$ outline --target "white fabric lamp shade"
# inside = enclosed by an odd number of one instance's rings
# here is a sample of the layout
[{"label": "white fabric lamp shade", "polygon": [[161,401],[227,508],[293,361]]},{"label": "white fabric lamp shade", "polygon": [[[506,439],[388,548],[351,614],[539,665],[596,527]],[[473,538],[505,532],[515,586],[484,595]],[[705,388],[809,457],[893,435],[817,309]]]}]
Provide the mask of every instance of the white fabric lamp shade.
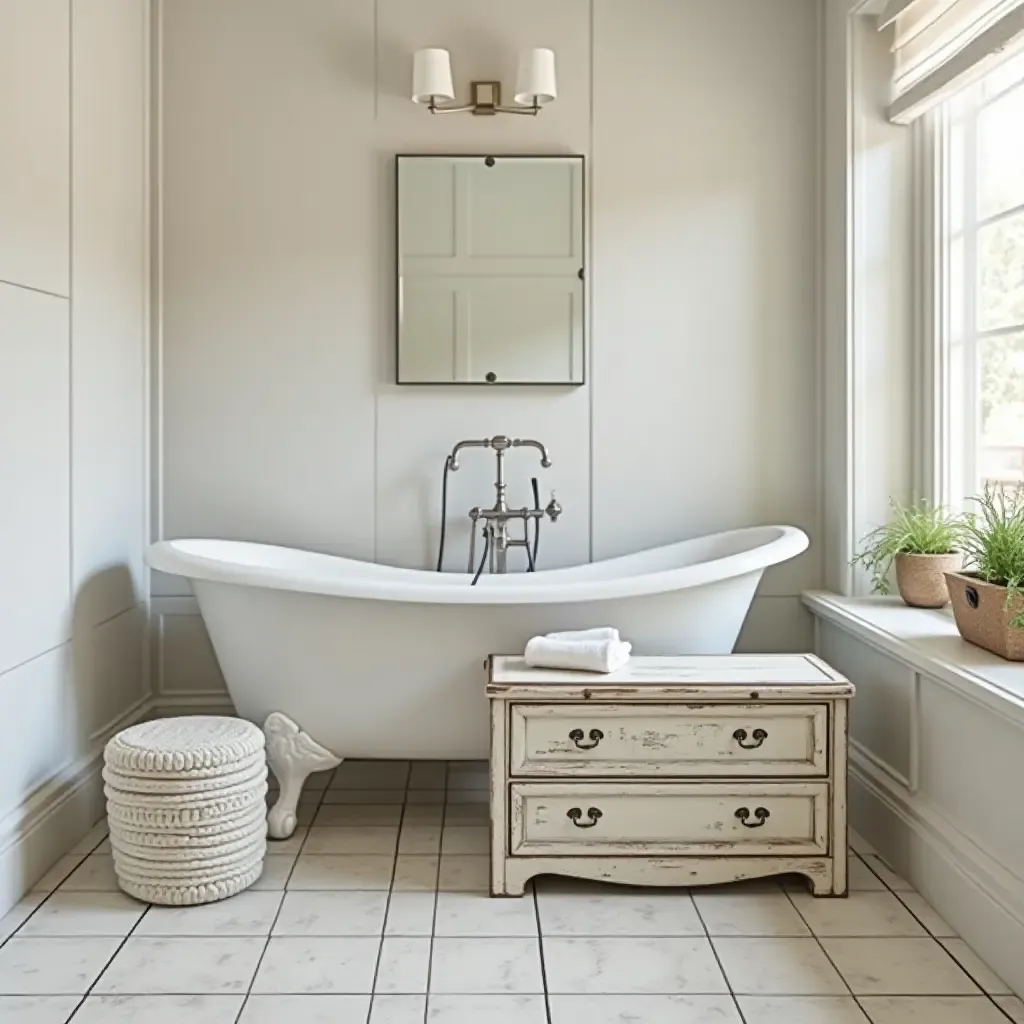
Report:
[{"label": "white fabric lamp shade", "polygon": [[557,97],[555,58],[553,50],[546,48],[535,48],[521,52],[519,59],[516,89],[514,97],[516,103],[524,106],[541,105],[551,102]]},{"label": "white fabric lamp shade", "polygon": [[417,50],[414,56],[412,100],[421,104],[428,104],[432,101],[450,101],[454,99],[454,90],[449,52],[438,47]]}]

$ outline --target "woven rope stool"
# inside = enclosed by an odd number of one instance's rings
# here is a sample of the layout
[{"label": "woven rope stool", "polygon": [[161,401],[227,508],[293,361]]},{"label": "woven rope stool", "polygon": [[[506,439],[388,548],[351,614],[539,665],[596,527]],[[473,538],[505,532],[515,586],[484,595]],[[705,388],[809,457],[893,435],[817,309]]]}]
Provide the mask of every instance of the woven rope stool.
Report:
[{"label": "woven rope stool", "polygon": [[246,721],[230,717],[192,716],[151,721],[128,728],[110,740],[105,749],[103,774],[115,873],[123,891],[148,902],[180,906],[218,901],[250,887],[261,875],[266,848],[266,810],[267,772],[263,731]]}]

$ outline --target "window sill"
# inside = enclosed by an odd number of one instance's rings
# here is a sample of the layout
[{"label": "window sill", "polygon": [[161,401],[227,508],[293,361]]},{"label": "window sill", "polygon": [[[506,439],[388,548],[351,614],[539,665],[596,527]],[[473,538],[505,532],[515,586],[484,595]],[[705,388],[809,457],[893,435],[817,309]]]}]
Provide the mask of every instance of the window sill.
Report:
[{"label": "window sill", "polygon": [[831,622],[878,650],[1012,720],[1024,723],[1024,663],[1009,662],[963,640],[959,634],[952,616],[948,611],[910,608],[894,597],[853,598],[824,591],[807,591],[802,596],[802,601],[815,617]]}]

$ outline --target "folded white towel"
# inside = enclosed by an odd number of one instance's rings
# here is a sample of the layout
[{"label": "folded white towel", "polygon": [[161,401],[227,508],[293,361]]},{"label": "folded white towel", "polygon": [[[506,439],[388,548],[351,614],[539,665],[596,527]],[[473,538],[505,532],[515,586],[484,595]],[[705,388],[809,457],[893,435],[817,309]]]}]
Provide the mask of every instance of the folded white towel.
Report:
[{"label": "folded white towel", "polygon": [[620,641],[619,631],[612,627],[596,627],[582,630],[554,632],[546,634],[547,639],[576,642],[581,641],[606,640]]},{"label": "folded white towel", "polygon": [[609,639],[604,640],[568,641],[542,636],[532,638],[525,647],[525,660],[528,666],[606,673],[614,672],[628,662],[631,649],[630,643]]}]

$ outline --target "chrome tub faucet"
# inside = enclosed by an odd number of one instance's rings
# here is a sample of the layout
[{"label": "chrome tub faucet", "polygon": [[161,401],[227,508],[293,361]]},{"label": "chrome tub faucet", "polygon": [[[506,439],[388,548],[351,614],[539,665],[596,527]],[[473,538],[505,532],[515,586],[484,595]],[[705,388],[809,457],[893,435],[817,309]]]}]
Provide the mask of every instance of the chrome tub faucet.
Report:
[{"label": "chrome tub faucet", "polygon": [[[490,438],[458,441],[445,461],[442,490],[442,522],[437,569],[441,572],[444,555],[448,473],[460,469],[459,454],[465,448],[482,448],[494,450],[496,458],[495,503],[490,508],[474,507],[468,513],[472,523],[468,565],[468,573],[474,573],[473,584],[477,582],[486,567],[490,573],[507,573],[509,549],[524,548],[527,560],[527,572],[536,571],[541,521],[547,516],[553,524],[564,511],[553,493],[546,508],[540,508],[538,480],[535,476],[532,480],[534,505],[512,508],[507,504],[504,460],[507,452],[514,448],[532,448],[538,450],[542,468],[549,468],[552,463],[545,445],[536,440],[512,438],[502,434]],[[522,538],[513,538],[509,525],[514,521],[523,522]],[[484,551],[478,564],[476,558],[477,528],[483,537]],[[533,539],[531,544],[529,529],[533,522]]]}]

